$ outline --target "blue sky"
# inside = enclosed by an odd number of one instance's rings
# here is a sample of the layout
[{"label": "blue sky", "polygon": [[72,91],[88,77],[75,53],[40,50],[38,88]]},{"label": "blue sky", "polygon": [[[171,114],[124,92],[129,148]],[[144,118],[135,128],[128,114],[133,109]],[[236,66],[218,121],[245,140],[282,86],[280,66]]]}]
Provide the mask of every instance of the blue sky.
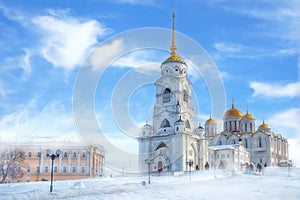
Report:
[{"label": "blue sky", "polygon": [[[34,137],[66,135],[73,135],[76,131],[73,115],[73,91],[77,74],[96,47],[117,34],[132,29],[148,27],[171,28],[171,14],[174,5],[176,13],[176,30],[191,38],[202,46],[214,62],[222,76],[227,102],[226,108],[231,107],[231,99],[234,98],[236,107],[245,113],[247,109],[256,119],[257,127],[264,120],[269,124],[275,133],[282,133],[290,141],[293,159],[300,161],[299,153],[295,145],[300,145],[300,110],[299,106],[300,86],[299,77],[300,57],[300,1],[266,1],[193,0],[163,1],[150,0],[86,1],[46,1],[5,1],[0,2],[0,133],[2,138]],[[168,55],[168,51],[155,49],[143,49],[143,50],[129,53],[114,61],[103,73],[95,91],[95,111],[99,123],[103,131],[118,146],[125,149],[130,146],[134,152],[137,144],[121,131],[112,113],[112,94],[121,79],[143,65],[152,64],[147,70],[154,78],[159,76],[159,65]],[[137,125],[141,125],[147,120],[151,122],[151,107],[154,102],[155,87],[150,83],[133,90],[129,101],[124,102],[132,121]],[[190,66],[190,78],[192,82],[199,111],[195,121],[204,124],[211,111],[211,98],[203,77],[194,73]],[[98,59],[108,59],[107,52],[118,52],[122,44],[115,40]],[[165,49],[169,48],[171,37],[165,41]],[[222,118],[216,117],[220,125]],[[180,44],[177,49],[180,55]]]}]

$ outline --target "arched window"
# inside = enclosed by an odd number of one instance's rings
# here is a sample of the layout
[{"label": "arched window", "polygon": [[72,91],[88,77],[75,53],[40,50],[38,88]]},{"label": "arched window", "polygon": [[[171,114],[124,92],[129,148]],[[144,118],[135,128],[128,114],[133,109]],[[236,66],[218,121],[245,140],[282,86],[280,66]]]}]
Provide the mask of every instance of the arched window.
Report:
[{"label": "arched window", "polygon": [[260,147],[262,147],[262,140],[260,136],[258,139],[258,147],[262,148]]},{"label": "arched window", "polygon": [[163,92],[162,98],[163,96],[162,102],[164,103],[172,101],[171,100],[171,90],[168,88],[166,88]]},{"label": "arched window", "polygon": [[186,123],[186,128],[190,128],[189,129],[191,128],[189,120],[187,120]]},{"label": "arched window", "polygon": [[249,140],[245,139],[245,148],[248,148],[248,141]]},{"label": "arched window", "polygon": [[158,147],[157,146],[156,151],[161,148],[166,147],[167,148],[166,144],[164,143],[160,143]]},{"label": "arched window", "polygon": [[247,132],[247,123],[245,123],[245,132]]},{"label": "arched window", "polygon": [[170,127],[170,124],[168,120],[166,119],[164,119],[161,124],[161,128],[168,127]]},{"label": "arched window", "polygon": [[183,100],[184,102],[188,102],[188,94],[186,90],[184,90],[183,93]]}]

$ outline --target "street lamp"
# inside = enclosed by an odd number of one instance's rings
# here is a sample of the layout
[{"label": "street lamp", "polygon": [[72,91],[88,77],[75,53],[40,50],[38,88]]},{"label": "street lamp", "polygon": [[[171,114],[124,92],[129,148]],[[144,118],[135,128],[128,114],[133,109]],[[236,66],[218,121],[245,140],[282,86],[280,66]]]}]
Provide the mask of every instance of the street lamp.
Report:
[{"label": "street lamp", "polygon": [[190,181],[191,179],[191,167],[193,166],[193,162],[194,161],[190,160],[187,162],[186,163],[189,167],[190,171],[189,169],[190,173]]},{"label": "street lamp", "polygon": [[150,184],[150,166],[153,162],[153,159],[147,159],[146,158],[145,163],[148,164],[148,184]]},{"label": "street lamp", "polygon": [[51,151],[49,149],[47,150],[46,151],[47,158],[49,155],[52,163],[51,172],[51,181],[50,188],[50,192],[52,192],[53,188],[53,166],[54,160],[55,158],[60,156],[61,152],[59,149],[55,151],[57,152],[55,154],[51,154],[50,156]]},{"label": "street lamp", "polygon": [[288,177],[290,177],[290,168],[292,163],[291,160],[289,160],[287,161],[288,169]]}]

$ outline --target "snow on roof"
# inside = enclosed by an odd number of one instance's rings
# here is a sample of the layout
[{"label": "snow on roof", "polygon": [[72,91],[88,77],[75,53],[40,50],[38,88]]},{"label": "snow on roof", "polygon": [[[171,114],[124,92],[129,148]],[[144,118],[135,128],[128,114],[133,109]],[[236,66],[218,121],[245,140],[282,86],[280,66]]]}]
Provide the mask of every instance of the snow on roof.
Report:
[{"label": "snow on roof", "polygon": [[240,145],[238,144],[234,144],[230,145],[225,145],[211,146],[207,147],[213,150],[230,150],[234,149],[239,148]]}]

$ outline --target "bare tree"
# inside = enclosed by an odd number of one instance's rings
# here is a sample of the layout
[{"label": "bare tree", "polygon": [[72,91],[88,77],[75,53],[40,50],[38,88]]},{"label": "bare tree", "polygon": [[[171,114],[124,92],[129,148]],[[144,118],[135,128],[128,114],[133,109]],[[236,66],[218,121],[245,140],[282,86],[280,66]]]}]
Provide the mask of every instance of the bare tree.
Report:
[{"label": "bare tree", "polygon": [[13,182],[18,179],[22,178],[24,175],[24,167],[25,153],[20,150],[16,149],[12,150],[6,149],[1,151],[0,152],[0,184],[8,182]]}]

